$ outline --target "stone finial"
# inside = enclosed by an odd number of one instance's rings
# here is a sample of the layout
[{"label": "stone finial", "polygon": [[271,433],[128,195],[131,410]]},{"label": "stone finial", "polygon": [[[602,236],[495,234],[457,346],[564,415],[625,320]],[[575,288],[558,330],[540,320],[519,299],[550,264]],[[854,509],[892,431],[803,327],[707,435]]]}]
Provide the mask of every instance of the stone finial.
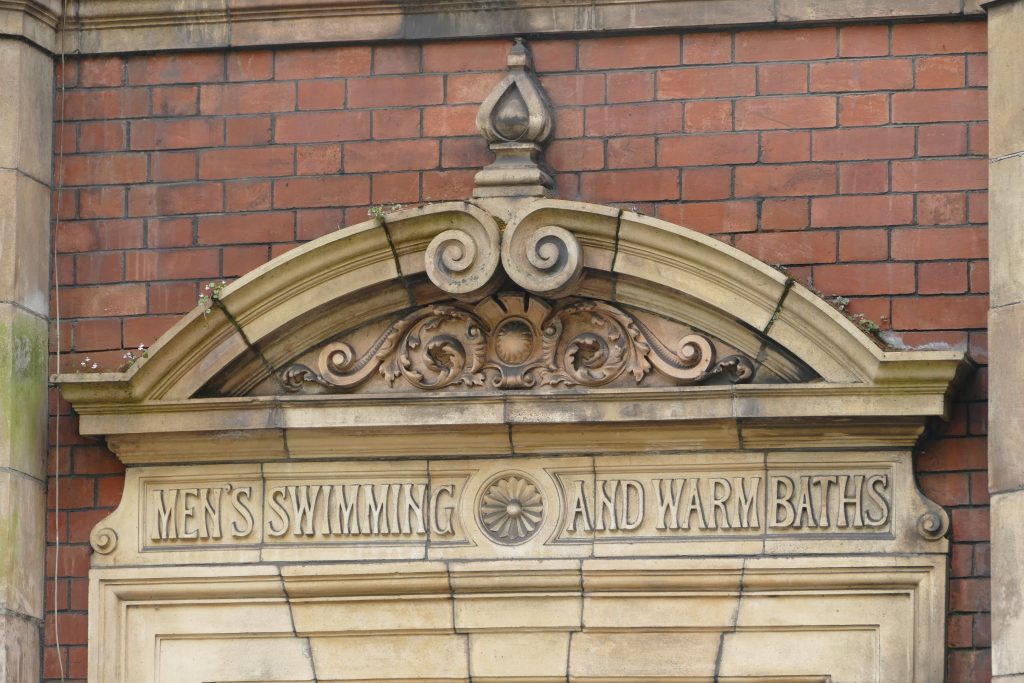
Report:
[{"label": "stone finial", "polygon": [[532,69],[532,61],[529,51],[522,38],[516,38],[508,56],[509,73],[491,92],[481,105],[476,121],[478,128],[490,144],[490,148],[496,155],[495,161],[476,174],[474,197],[548,197],[553,184],[551,175],[542,168],[539,157],[553,130],[553,115],[545,94]]}]

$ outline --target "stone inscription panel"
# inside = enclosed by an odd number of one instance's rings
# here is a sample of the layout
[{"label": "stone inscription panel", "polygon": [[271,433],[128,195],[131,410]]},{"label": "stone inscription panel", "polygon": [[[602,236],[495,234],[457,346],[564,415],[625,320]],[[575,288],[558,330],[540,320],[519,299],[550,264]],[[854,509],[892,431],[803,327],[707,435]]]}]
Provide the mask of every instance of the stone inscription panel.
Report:
[{"label": "stone inscription panel", "polygon": [[938,536],[928,531],[946,519],[916,491],[906,454],[851,453],[699,454],[383,462],[345,461],[130,469],[123,506],[93,531],[93,544],[100,556],[134,556],[143,561],[158,560],[161,554],[195,554],[207,561],[330,559],[334,560],[502,557],[573,557],[633,554],[758,554],[768,552],[824,553],[929,547]]}]

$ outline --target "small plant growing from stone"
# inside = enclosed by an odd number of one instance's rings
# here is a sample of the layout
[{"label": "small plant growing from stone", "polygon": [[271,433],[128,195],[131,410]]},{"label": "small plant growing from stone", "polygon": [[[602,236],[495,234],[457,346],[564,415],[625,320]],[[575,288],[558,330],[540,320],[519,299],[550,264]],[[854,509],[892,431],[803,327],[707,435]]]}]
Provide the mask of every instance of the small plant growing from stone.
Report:
[{"label": "small plant growing from stone", "polygon": [[87,356],[86,358],[79,363],[79,369],[76,369],[76,373],[89,372],[100,372],[99,368],[99,364]]},{"label": "small plant growing from stone", "polygon": [[224,279],[218,282],[210,282],[205,285],[203,294],[198,299],[198,305],[203,309],[204,317],[208,316],[212,311],[213,302],[220,299],[221,294],[227,283]]},{"label": "small plant growing from stone", "polygon": [[386,215],[400,210],[403,208],[403,204],[395,203],[390,205],[386,204],[374,205],[369,207],[367,213],[368,217],[381,219]]},{"label": "small plant growing from stone", "polygon": [[124,362],[117,368],[117,372],[125,372],[131,368],[139,359],[148,358],[148,352],[146,349],[145,345],[140,343],[136,349],[125,352],[122,357]]}]

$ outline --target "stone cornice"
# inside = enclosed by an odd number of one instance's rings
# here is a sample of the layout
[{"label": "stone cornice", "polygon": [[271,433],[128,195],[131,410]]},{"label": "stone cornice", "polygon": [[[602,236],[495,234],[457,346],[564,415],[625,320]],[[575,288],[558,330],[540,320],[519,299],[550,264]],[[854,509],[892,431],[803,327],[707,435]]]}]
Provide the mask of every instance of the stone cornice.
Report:
[{"label": "stone cornice", "polygon": [[[482,3],[468,0],[391,0],[131,0],[71,0],[65,27],[65,48],[68,53],[94,53],[215,48],[306,43],[451,39],[473,37],[701,28],[804,23],[951,17],[983,14],[976,0],[905,0],[898,2],[875,0],[634,0],[498,0],[486,3],[486,12],[479,11]],[[0,0],[0,6],[47,7],[57,1]]]}]

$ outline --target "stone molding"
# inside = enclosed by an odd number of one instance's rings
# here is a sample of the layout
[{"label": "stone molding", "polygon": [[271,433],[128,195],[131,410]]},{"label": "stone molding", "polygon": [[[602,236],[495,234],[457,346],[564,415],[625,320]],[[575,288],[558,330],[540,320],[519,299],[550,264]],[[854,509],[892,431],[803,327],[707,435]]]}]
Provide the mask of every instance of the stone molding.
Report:
[{"label": "stone molding", "polygon": [[[897,3],[880,0],[646,0],[625,3],[614,0],[547,0],[540,2],[509,0],[488,3],[486,12],[479,11],[479,3],[466,0],[430,0],[426,2],[338,0],[277,2],[268,0],[72,0],[65,28],[66,52],[87,54],[160,50],[183,50],[325,42],[331,43],[410,40],[430,40],[525,35],[533,36],[611,31],[665,30],[784,25],[811,22],[869,21],[895,19],[950,18],[982,14],[974,0],[903,0]],[[43,11],[50,36],[34,40],[51,50],[56,0],[32,0],[14,12]]]}]

